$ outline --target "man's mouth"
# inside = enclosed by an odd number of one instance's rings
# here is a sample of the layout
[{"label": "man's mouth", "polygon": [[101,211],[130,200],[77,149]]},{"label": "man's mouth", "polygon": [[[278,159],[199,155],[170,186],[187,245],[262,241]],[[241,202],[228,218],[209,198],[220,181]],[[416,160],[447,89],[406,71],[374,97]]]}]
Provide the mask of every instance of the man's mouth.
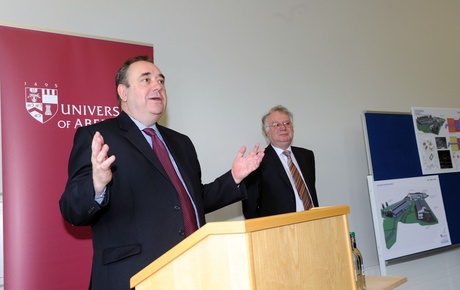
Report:
[{"label": "man's mouth", "polygon": [[152,96],[154,97],[150,97],[149,100],[158,101],[162,101],[162,98],[159,96]]}]

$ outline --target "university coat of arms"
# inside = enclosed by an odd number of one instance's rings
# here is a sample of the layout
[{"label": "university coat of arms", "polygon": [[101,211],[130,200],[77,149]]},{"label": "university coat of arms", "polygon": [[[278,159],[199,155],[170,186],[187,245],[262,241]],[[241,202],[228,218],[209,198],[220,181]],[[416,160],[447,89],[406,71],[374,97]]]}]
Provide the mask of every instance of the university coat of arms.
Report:
[{"label": "university coat of arms", "polygon": [[25,102],[26,108],[30,115],[35,119],[41,123],[45,123],[51,119],[56,115],[58,108],[58,89],[47,88],[27,87],[25,89]]}]

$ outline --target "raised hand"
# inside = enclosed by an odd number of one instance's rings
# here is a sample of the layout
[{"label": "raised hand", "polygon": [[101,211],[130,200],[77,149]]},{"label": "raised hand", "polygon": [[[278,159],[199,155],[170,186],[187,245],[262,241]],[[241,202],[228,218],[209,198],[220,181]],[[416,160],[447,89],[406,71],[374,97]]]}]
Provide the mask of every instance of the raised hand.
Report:
[{"label": "raised hand", "polygon": [[233,163],[231,172],[234,179],[237,184],[241,183],[242,180],[252,172],[259,167],[264,155],[265,148],[262,148],[259,152],[259,144],[256,144],[252,150],[250,151],[246,157],[244,157],[246,150],[246,146],[241,147]]},{"label": "raised hand", "polygon": [[102,135],[98,132],[96,132],[93,138],[91,147],[92,151],[91,157],[93,176],[93,182],[96,195],[100,195],[103,191],[106,185],[111,181],[112,177],[111,164],[116,160],[114,155],[108,157],[108,153],[109,147],[107,144],[104,144],[104,140]]}]

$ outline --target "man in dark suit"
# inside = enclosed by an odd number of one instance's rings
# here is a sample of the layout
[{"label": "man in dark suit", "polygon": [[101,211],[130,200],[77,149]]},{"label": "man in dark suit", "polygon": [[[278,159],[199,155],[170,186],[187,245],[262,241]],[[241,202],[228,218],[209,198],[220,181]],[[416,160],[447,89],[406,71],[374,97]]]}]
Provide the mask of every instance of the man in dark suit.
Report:
[{"label": "man in dark suit", "polygon": [[[318,202],[315,184],[315,161],[313,151],[303,148],[291,146],[294,134],[293,121],[293,115],[289,110],[282,106],[276,106],[269,111],[262,119],[262,130],[270,143],[265,149],[265,155],[259,168],[250,174],[244,181],[248,191],[248,195],[247,199],[243,200],[243,211],[245,218],[253,218],[299,211],[318,206]],[[297,189],[294,178],[292,176],[288,162],[287,154],[291,156],[294,165],[300,173],[299,182],[303,182],[306,187],[306,197],[309,202],[304,203],[302,196]]]},{"label": "man in dark suit", "polygon": [[[203,185],[201,181],[201,170],[194,146],[187,136],[157,124],[159,119],[165,111],[167,99],[163,73],[146,57],[136,57],[126,61],[116,75],[116,85],[121,112],[118,117],[77,129],[69,161],[68,171],[69,175],[65,190],[60,200],[60,208],[64,219],[76,226],[91,225],[94,250],[90,289],[105,290],[127,290],[132,276],[178,243],[184,240],[188,234],[183,214],[188,208],[192,215],[193,231],[205,224],[205,214],[213,211],[246,197],[246,190],[242,180],[260,164],[264,154],[264,149],[259,151],[258,145],[245,157],[246,146],[240,149],[232,165],[232,169],[209,184]],[[144,132],[145,127],[153,129],[166,149],[165,153],[175,173],[186,192],[181,196],[180,191],[158,156],[152,149],[152,144],[157,144],[149,134]]]}]

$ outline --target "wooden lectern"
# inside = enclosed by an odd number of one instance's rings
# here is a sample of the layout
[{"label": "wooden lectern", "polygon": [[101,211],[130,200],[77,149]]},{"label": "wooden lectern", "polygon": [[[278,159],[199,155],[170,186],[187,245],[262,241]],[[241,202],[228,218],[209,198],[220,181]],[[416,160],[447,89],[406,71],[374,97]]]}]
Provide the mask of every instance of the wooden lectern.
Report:
[{"label": "wooden lectern", "polygon": [[275,290],[286,289],[290,290],[301,289],[356,289],[347,216],[350,211],[349,206],[335,206],[314,208],[308,211],[240,221],[210,222],[204,226],[131,278],[131,287],[137,290],[165,289],[169,290],[176,289],[218,290],[232,289],[237,290],[252,289]]}]

